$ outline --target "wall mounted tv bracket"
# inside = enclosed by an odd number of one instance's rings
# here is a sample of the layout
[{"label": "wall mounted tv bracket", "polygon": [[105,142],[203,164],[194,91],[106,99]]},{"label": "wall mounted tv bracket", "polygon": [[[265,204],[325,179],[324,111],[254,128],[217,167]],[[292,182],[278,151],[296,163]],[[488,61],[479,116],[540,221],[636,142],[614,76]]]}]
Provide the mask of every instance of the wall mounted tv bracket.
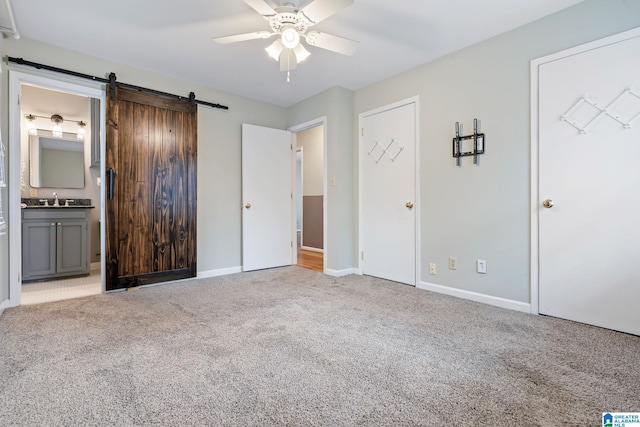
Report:
[{"label": "wall mounted tv bracket", "polygon": [[[456,165],[461,168],[461,157],[473,156],[473,164],[479,165],[479,155],[484,154],[485,148],[485,137],[484,133],[480,133],[480,120],[474,118],[474,134],[463,136],[463,126],[458,122],[455,123],[455,127],[456,135],[453,139],[453,149],[452,147],[453,156],[456,160]],[[466,140],[473,140],[472,151],[462,151],[462,143]]]}]

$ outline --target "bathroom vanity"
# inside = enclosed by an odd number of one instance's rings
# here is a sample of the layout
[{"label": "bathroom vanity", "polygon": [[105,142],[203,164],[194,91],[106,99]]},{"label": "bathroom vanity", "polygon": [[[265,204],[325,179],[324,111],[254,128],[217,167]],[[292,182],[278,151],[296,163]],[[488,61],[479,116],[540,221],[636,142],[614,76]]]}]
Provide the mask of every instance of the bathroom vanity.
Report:
[{"label": "bathroom vanity", "polygon": [[42,206],[23,206],[22,213],[22,281],[26,282],[47,279],[90,274],[90,222],[92,206],[73,205],[56,207]]}]

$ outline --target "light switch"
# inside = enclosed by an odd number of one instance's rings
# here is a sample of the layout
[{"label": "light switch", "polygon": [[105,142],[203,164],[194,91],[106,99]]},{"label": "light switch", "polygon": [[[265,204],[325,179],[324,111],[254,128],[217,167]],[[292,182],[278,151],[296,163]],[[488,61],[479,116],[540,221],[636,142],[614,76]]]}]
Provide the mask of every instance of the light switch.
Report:
[{"label": "light switch", "polygon": [[335,177],[331,177],[330,181],[330,185],[333,187],[337,186],[336,185],[336,179]]},{"label": "light switch", "polygon": [[486,274],[487,272],[487,264],[486,260],[477,260],[477,272],[482,274]]}]

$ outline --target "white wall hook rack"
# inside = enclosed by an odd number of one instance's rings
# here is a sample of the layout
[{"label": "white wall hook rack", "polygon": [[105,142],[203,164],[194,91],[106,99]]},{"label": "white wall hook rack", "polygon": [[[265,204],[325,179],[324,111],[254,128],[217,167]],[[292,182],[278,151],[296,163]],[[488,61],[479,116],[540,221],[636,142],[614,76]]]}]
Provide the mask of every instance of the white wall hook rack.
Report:
[{"label": "white wall hook rack", "polygon": [[[404,149],[404,147],[397,142],[395,138],[391,138],[391,139],[385,147],[376,140],[373,146],[367,153],[370,157],[371,155],[377,165],[386,153],[393,163]],[[393,155],[392,151],[394,144],[397,151]],[[379,154],[376,153],[379,152]]]},{"label": "white wall hook rack", "polygon": [[[640,111],[635,110],[627,114],[622,114],[619,110],[620,108],[625,109],[633,108],[634,103],[626,103],[627,100],[635,98],[640,100],[640,91],[632,87],[626,89],[618,96],[606,106],[599,105],[598,101],[586,95],[580,98],[560,119],[574,127],[582,134],[587,134],[591,128],[595,126],[602,118],[609,117],[619,123],[626,129],[630,129],[633,123],[640,115]],[[575,118],[579,110],[588,105],[599,112],[585,123],[581,125]]]}]

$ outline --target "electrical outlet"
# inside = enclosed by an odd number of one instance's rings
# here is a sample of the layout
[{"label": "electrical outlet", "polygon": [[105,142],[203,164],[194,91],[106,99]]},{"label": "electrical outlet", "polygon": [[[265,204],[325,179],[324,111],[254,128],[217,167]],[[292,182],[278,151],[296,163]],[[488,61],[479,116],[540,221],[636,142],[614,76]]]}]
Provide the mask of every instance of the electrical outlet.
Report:
[{"label": "electrical outlet", "polygon": [[457,268],[457,258],[455,257],[449,257],[449,269],[454,270],[458,269]]},{"label": "electrical outlet", "polygon": [[436,275],[436,264],[434,263],[429,263],[429,274],[432,275]]},{"label": "electrical outlet", "polygon": [[477,260],[477,272],[481,274],[486,274],[487,272],[487,264],[486,260]]}]

